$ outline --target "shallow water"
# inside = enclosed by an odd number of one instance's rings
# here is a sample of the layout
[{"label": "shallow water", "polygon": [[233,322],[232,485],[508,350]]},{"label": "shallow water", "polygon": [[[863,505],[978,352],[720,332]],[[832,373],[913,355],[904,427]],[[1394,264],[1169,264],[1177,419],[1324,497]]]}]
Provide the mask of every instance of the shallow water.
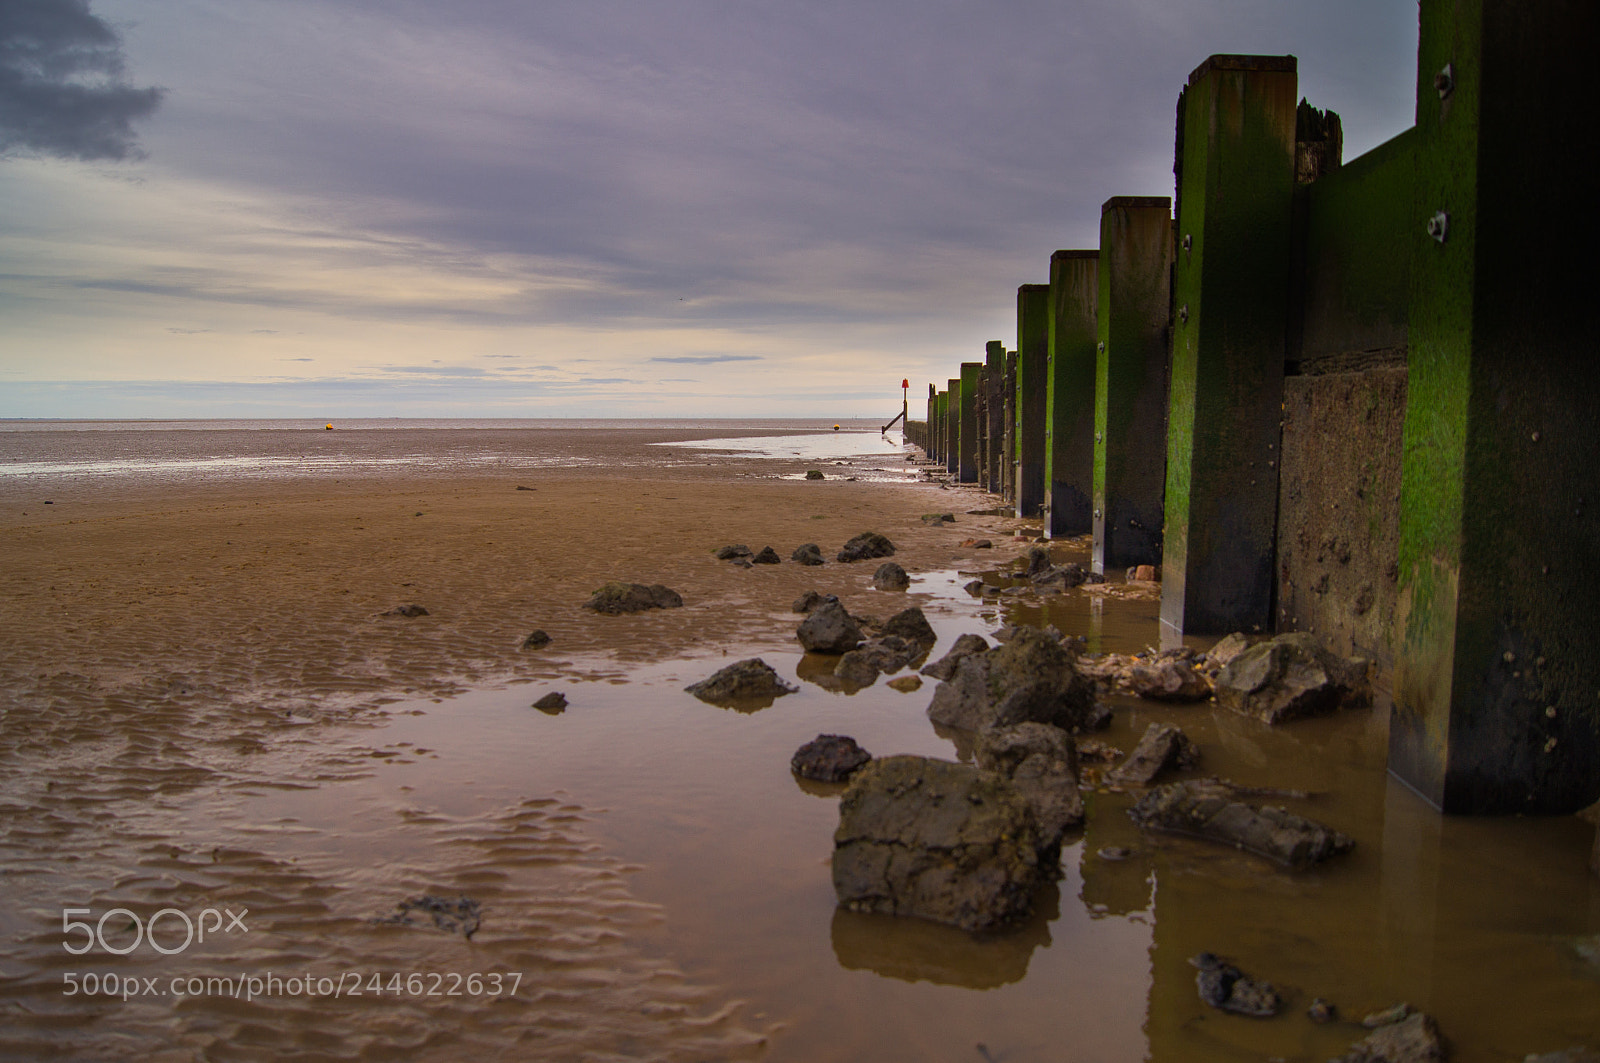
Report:
[{"label": "shallow water", "polygon": [[[1402,1000],[1436,1015],[1459,1060],[1502,1060],[1600,1039],[1600,882],[1585,869],[1594,828],[1574,819],[1441,819],[1384,773],[1386,706],[1273,729],[1206,707],[1165,707],[1123,698],[1104,741],[1129,750],[1150,721],[1179,723],[1204,751],[1199,773],[1315,794],[1283,804],[1354,836],[1357,850],[1312,872],[1291,873],[1198,841],[1141,835],[1124,813],[1133,800],[1086,772],[1088,827],[1063,850],[1062,875],[1026,926],[998,937],[836,910],[828,872],[837,790],[797,782],[787,769],[792,750],[819,733],[850,733],[871,752],[964,756],[923,714],[932,689],[831,691],[811,682],[759,712],[705,706],[680,689],[722,665],[722,656],[650,664],[551,652],[535,682],[448,699],[390,703],[379,718],[353,723],[238,702],[202,679],[106,694],[83,690],[71,674],[41,681],[39,698],[7,709],[0,735],[0,863],[8,898],[0,913],[0,1055],[8,1058],[681,1059],[1328,1060],[1363,1034],[1350,1023],[1316,1027],[1302,1013],[1313,996],[1327,996],[1351,1019]],[[1134,652],[1158,640],[1157,602],[1117,584],[1036,599],[996,573],[917,572],[909,597],[927,607],[944,649],[962,631],[992,632],[1005,622],[1050,623],[1101,651]],[[216,935],[168,957],[143,944],[125,956],[65,952],[61,910],[89,908],[91,920],[119,906],[144,919],[157,910],[247,909],[248,932]],[[1271,1021],[1220,1014],[1199,1003],[1188,956],[1213,950],[1288,992],[1291,1007]],[[264,978],[271,974],[363,986],[360,997],[281,992],[248,999],[141,994],[180,978]],[[480,900],[483,925],[473,937],[373,922],[423,893]],[[138,997],[63,996],[66,973],[139,977]],[[762,647],[764,658],[790,678],[813,676],[829,662]],[[514,992],[469,991],[468,974],[519,975]],[[528,707],[550,688],[565,691],[572,705],[554,717]],[[114,949],[132,941],[130,924],[114,917],[103,929]],[[1055,546],[1058,559],[1084,558],[1085,543]],[[1134,850],[1126,861],[1096,855],[1111,846]],[[909,596],[882,594],[885,615]],[[171,916],[159,940],[177,945]],[[980,576],[992,593],[962,589]]]}]

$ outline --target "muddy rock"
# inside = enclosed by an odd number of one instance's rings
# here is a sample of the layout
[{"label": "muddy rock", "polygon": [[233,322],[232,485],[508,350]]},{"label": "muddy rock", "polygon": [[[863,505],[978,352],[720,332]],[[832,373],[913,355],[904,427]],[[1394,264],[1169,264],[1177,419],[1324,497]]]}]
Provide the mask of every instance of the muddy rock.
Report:
[{"label": "muddy rock", "polygon": [[1151,723],[1137,747],[1124,763],[1106,773],[1105,782],[1122,786],[1148,786],[1161,773],[1168,770],[1183,770],[1195,767],[1199,761],[1199,751],[1181,730],[1173,726]]},{"label": "muddy rock", "polygon": [[1282,635],[1242,651],[1219,671],[1214,684],[1219,705],[1273,724],[1301,717],[1331,712],[1344,705],[1355,706],[1369,704],[1368,662],[1359,658],[1345,659],[1324,649],[1313,634],[1299,632]]},{"label": "muddy rock", "polygon": [[777,552],[770,546],[766,546],[751,559],[752,564],[771,565],[781,564],[781,559]]},{"label": "muddy rock", "polygon": [[463,895],[453,899],[428,894],[420,897],[410,898],[397,904],[395,914],[379,918],[376,922],[390,925],[419,926],[431,925],[449,933],[459,933],[469,940],[478,929],[481,917],[481,904]]},{"label": "muddy rock", "polygon": [[719,560],[727,560],[750,559],[753,555],[751,550],[746,544],[735,544],[725,546],[716,550],[714,556]]},{"label": "muddy rock", "polygon": [[1144,829],[1192,836],[1244,849],[1293,868],[1305,867],[1350,850],[1355,842],[1341,833],[1277,807],[1258,808],[1234,799],[1228,788],[1213,778],[1159,786],[1149,792],[1130,809],[1128,814]]},{"label": "muddy rock", "polygon": [[871,761],[872,757],[849,736],[822,734],[798,749],[791,759],[791,769],[794,774],[815,781],[835,783],[847,781],[854,773]]},{"label": "muddy rock", "polygon": [[1064,590],[1079,586],[1087,582],[1099,582],[1093,580],[1089,572],[1077,563],[1069,563],[1059,566],[1051,566],[1030,576],[1030,581],[1036,588]]},{"label": "muddy rock", "polygon": [[902,693],[912,693],[920,689],[923,684],[921,678],[916,675],[908,675],[889,680],[886,685],[890,688]]},{"label": "muddy rock", "polygon": [[1067,829],[1083,823],[1084,809],[1078,786],[1076,747],[1065,731],[1052,725],[1031,722],[981,732],[976,743],[975,758],[980,767],[998,773],[1009,780],[1033,810],[1042,848],[1059,847]]},{"label": "muddy rock", "polygon": [[859,647],[844,654],[833,671],[836,678],[859,687],[870,686],[880,673],[889,674],[900,670],[925,652],[921,645],[895,635],[888,635],[866,641]]},{"label": "muddy rock", "polygon": [[806,651],[819,653],[842,654],[856,648],[863,640],[864,636],[860,628],[836,598],[830,598],[814,608],[797,629],[796,636]]},{"label": "muddy rock", "polygon": [[521,645],[521,649],[537,649],[549,644],[552,640],[551,636],[542,629],[536,629],[525,638]]},{"label": "muddy rock", "polygon": [[954,674],[957,666],[962,659],[973,654],[986,652],[990,647],[985,639],[975,634],[966,633],[959,636],[945,656],[921,669],[921,674],[943,681],[949,681]]},{"label": "muddy rock", "polygon": [[569,704],[568,700],[562,692],[554,691],[544,695],[532,703],[532,707],[551,715],[559,715]]},{"label": "muddy rock", "polygon": [[1130,691],[1140,697],[1152,700],[1183,702],[1207,700],[1212,696],[1211,683],[1186,660],[1158,660],[1150,663],[1133,665],[1127,672],[1127,685]]},{"label": "muddy rock", "polygon": [[677,608],[683,605],[681,595],[661,584],[649,585],[611,581],[599,588],[588,602],[584,603],[584,608],[610,615],[639,612],[656,608]]},{"label": "muddy rock", "polygon": [[897,563],[890,561],[884,563],[875,571],[872,582],[875,589],[886,591],[895,591],[904,590],[909,587],[910,579],[904,569]]},{"label": "muddy rock", "polygon": [[798,597],[791,605],[791,612],[805,614],[813,611],[823,603],[830,600],[837,601],[836,597],[830,595],[825,596],[814,590],[808,590]]},{"label": "muddy rock", "polygon": [[1003,776],[971,766],[912,756],[894,756],[873,761],[857,773],[842,798],[832,863],[833,882],[840,905],[851,910],[913,916],[977,931],[995,929],[1028,916],[1035,891],[1045,880],[1049,861],[1041,857],[1038,831],[1030,805]]},{"label": "muddy rock", "polygon": [[805,479],[810,480],[824,480],[825,476],[823,472],[819,470],[808,470],[805,474]]},{"label": "muddy rock", "polygon": [[807,566],[819,566],[824,564],[825,560],[819,546],[813,543],[807,543],[796,548],[791,555],[791,560]]},{"label": "muddy rock", "polygon": [[1053,724],[1070,732],[1084,729],[1094,708],[1093,686],[1074,669],[1075,653],[1041,630],[1021,627],[1010,641],[997,648],[961,658],[951,678],[936,689],[927,711],[931,720],[942,725],[974,731],[1032,721]]},{"label": "muddy rock", "polygon": [[845,544],[836,557],[838,562],[850,562],[891,556],[896,552],[892,542],[881,534],[868,531],[855,536]]},{"label": "muddy rock", "polygon": [[728,665],[706,679],[685,688],[687,692],[704,701],[715,704],[762,699],[772,699],[799,689],[785,682],[776,671],[759,658],[750,658]]},{"label": "muddy rock", "polygon": [[402,604],[381,615],[411,618],[430,615],[426,608],[418,604]]},{"label": "muddy rock", "polygon": [[1329,1063],[1437,1063],[1445,1058],[1443,1044],[1435,1021],[1425,1013],[1417,1012],[1403,1020],[1380,1028],[1367,1037],[1353,1045],[1348,1053]]},{"label": "muddy rock", "polygon": [[847,652],[841,656],[832,675],[847,685],[860,688],[871,686],[879,676],[880,671],[869,652],[861,647]]},{"label": "muddy rock", "polygon": [[1202,952],[1188,961],[1198,969],[1196,981],[1201,1000],[1211,1007],[1253,1017],[1270,1017],[1276,1013],[1281,1003],[1279,995],[1271,984],[1250,979],[1237,968],[1209,952]]},{"label": "muddy rock", "polygon": [[924,652],[931,648],[937,641],[937,636],[920,607],[913,606],[893,615],[879,628],[883,636],[893,635],[919,645]]}]

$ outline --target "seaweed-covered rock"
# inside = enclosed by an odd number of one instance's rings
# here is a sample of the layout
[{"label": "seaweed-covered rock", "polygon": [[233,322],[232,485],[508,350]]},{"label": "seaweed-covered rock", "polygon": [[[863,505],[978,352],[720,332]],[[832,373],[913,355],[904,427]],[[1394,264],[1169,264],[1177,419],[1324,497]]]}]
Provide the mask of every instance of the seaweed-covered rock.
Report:
[{"label": "seaweed-covered rock", "polygon": [[677,608],[683,605],[682,597],[676,592],[660,584],[650,585],[610,581],[597,590],[584,607],[599,613],[612,615],[627,613],[635,613],[656,608]]},{"label": "seaweed-covered rock", "polygon": [[815,781],[836,783],[846,781],[857,771],[871,761],[872,757],[849,736],[822,734],[798,749],[791,758],[791,771],[802,777]]},{"label": "seaweed-covered rock", "polygon": [[895,547],[891,541],[879,533],[868,531],[859,534],[846,542],[835,558],[840,562],[850,562],[892,556],[895,552]]},{"label": "seaweed-covered rock", "polygon": [[1443,1045],[1436,1022],[1426,1013],[1416,1012],[1403,1020],[1381,1027],[1362,1040],[1353,1044],[1348,1053],[1329,1063],[1438,1063],[1445,1058]]},{"label": "seaweed-covered rock", "polygon": [[1300,717],[1331,712],[1343,705],[1369,704],[1368,661],[1358,658],[1343,658],[1324,649],[1313,634],[1298,632],[1279,636],[1238,653],[1217,674],[1214,686],[1219,705],[1273,724]]},{"label": "seaweed-covered rock", "polygon": [[977,634],[965,633],[960,635],[945,656],[921,669],[921,674],[943,681],[948,681],[954,674],[957,666],[962,659],[973,654],[987,651],[990,647],[986,640]]},{"label": "seaweed-covered rock", "polygon": [[1278,807],[1258,808],[1234,799],[1228,789],[1216,780],[1210,779],[1163,785],[1148,792],[1128,813],[1143,828],[1202,838],[1243,849],[1292,867],[1304,867],[1351,850],[1355,842],[1339,832]]},{"label": "seaweed-covered rock", "polygon": [[826,562],[819,546],[814,543],[806,543],[796,548],[791,555],[791,560],[806,566],[820,566]]},{"label": "seaweed-covered rock", "polygon": [[1137,746],[1124,763],[1106,773],[1105,781],[1117,785],[1149,785],[1162,772],[1171,769],[1186,769],[1194,767],[1199,762],[1199,751],[1181,730],[1171,725],[1151,723]]},{"label": "seaweed-covered rock", "polygon": [[1212,695],[1211,684],[1188,660],[1159,659],[1146,664],[1134,664],[1127,672],[1127,687],[1137,696],[1152,700],[1179,702],[1208,700]]},{"label": "seaweed-covered rock", "polygon": [[927,711],[931,720],[942,725],[974,731],[1031,721],[1053,724],[1069,732],[1084,729],[1094,709],[1093,686],[1074,669],[1074,652],[1040,629],[1019,627],[1012,639],[998,648],[960,658],[952,677],[937,688]]},{"label": "seaweed-covered rock", "polygon": [[715,704],[776,698],[785,694],[795,692],[798,688],[785,682],[776,671],[759,658],[750,658],[725,666],[706,679],[685,688],[687,692],[704,701]]},{"label": "seaweed-covered rock", "polygon": [[1253,1017],[1269,1017],[1275,1015],[1281,1003],[1279,995],[1271,984],[1252,980],[1236,967],[1209,952],[1202,952],[1188,961],[1198,969],[1197,988],[1202,1001],[1211,1007]]},{"label": "seaweed-covered rock", "polygon": [[842,798],[832,863],[833,882],[839,903],[848,909],[919,917],[972,930],[989,930],[1028,916],[1035,892],[1049,873],[1049,858],[1041,852],[1039,833],[1031,806],[1003,776],[974,767],[915,756],[895,756],[875,760],[857,773]]},{"label": "seaweed-covered rock", "polygon": [[979,766],[998,773],[1010,780],[1034,811],[1042,846],[1058,846],[1067,830],[1083,822],[1084,808],[1078,784],[1076,747],[1066,732],[1053,725],[1030,722],[981,732],[976,745],[976,759]]},{"label": "seaweed-covered rock", "polygon": [[886,591],[906,590],[909,586],[910,580],[908,575],[900,565],[892,561],[888,561],[881,565],[875,572],[873,578],[873,585],[875,589]]},{"label": "seaweed-covered rock", "polygon": [[861,629],[836,598],[830,598],[814,608],[797,629],[796,637],[807,652],[842,654],[856,648],[864,638]]},{"label": "seaweed-covered rock", "polygon": [[810,480],[824,480],[826,475],[820,470],[816,470],[808,470],[805,474],[805,479]]}]

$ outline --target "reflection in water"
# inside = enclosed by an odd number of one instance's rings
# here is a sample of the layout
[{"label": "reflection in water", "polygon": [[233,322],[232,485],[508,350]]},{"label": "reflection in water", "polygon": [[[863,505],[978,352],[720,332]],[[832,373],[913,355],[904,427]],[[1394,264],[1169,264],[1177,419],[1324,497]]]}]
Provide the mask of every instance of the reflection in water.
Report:
[{"label": "reflection in water", "polygon": [[918,919],[836,909],[831,924],[832,946],[840,966],[848,970],[865,969],[888,978],[984,990],[1022,981],[1036,949],[1051,945],[1050,924],[1060,917],[1060,891],[1054,882],[1039,889],[1033,915],[1021,926],[1003,933],[982,935]]}]

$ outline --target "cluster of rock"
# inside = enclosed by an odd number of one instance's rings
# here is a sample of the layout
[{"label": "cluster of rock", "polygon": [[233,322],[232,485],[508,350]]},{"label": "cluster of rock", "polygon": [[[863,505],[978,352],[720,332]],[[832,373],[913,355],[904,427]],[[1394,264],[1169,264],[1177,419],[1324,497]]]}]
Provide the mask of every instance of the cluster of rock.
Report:
[{"label": "cluster of rock", "polygon": [[824,596],[809,592],[793,604],[795,611],[809,614],[796,631],[797,639],[808,653],[840,655],[832,674],[843,682],[858,687],[870,686],[881,674],[892,674],[924,658],[936,641],[937,636],[919,607],[910,607],[881,622],[851,615],[834,595]]},{"label": "cluster of rock", "polygon": [[[891,556],[895,553],[895,545],[882,534],[868,531],[855,536],[846,543],[836,556],[838,562],[847,562]],[[779,565],[782,561],[776,550],[769,545],[754,553],[747,544],[730,544],[713,551],[716,558],[747,568],[757,564]],[[826,563],[820,547],[814,543],[806,543],[796,548],[790,555],[790,560],[806,566],[817,566]]]}]

